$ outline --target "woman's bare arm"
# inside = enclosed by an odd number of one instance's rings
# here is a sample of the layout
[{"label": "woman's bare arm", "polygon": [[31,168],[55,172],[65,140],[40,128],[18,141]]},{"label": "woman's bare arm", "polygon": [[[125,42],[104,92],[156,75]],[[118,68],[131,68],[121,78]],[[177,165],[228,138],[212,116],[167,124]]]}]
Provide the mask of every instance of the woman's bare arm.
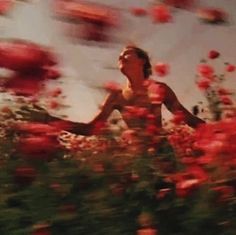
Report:
[{"label": "woman's bare arm", "polygon": [[79,122],[75,122],[54,116],[48,113],[48,111],[41,107],[37,105],[33,105],[32,107],[24,107],[16,113],[21,116],[22,121],[23,120],[27,120],[37,122],[47,123],[51,125],[56,126],[61,129],[64,130],[80,135],[92,135],[94,129],[99,122],[105,122],[110,115],[114,108],[117,103],[119,93],[120,92],[116,91],[115,92],[111,92],[106,98],[100,110],[97,114],[93,119],[93,120],[87,123]]},{"label": "woman's bare arm", "polygon": [[194,128],[195,128],[199,125],[204,123],[206,122],[192,114],[180,103],[172,89],[165,84],[163,84],[163,85],[165,89],[165,96],[164,103],[168,110],[174,114],[178,112],[180,112],[183,114],[184,118],[184,122],[188,125]]},{"label": "woman's bare arm", "polygon": [[[117,103],[119,92],[117,91],[113,91],[115,92],[112,92],[106,97],[104,102],[101,107],[100,110],[94,118],[90,122],[86,123],[79,122],[75,122],[64,120],[63,121],[67,123],[64,123],[69,125],[70,127],[69,131],[76,134],[88,136],[93,134],[97,124],[101,123],[106,121],[114,109],[114,108]],[[60,121],[60,119],[52,117],[52,122]]]}]

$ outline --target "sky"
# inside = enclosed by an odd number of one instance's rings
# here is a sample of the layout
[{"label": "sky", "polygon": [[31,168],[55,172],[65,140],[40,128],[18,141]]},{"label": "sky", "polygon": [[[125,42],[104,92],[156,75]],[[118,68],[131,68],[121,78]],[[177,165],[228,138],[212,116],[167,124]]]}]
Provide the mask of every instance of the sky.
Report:
[{"label": "sky", "polygon": [[[154,24],[149,17],[136,17],[131,14],[129,10],[132,7],[148,7],[155,1],[141,0],[92,0],[89,2],[102,3],[119,9],[120,15],[119,21],[121,25],[112,32],[117,42],[106,45],[102,44],[98,45],[86,45],[81,43],[69,40],[65,35],[62,29],[66,24],[53,18],[50,10],[52,0],[46,0],[44,1],[30,1],[27,3],[22,1],[18,1],[8,17],[1,17],[0,22],[0,26],[1,38],[10,37],[26,39],[52,47],[58,54],[60,58],[60,62],[64,72],[64,76],[57,81],[50,82],[49,87],[61,87],[65,96],[64,102],[64,108],[61,110],[51,110],[52,114],[57,115],[67,115],[69,120],[78,121],[87,121],[91,120],[98,110],[98,107],[101,103],[106,95],[104,91],[99,88],[107,81],[115,81],[122,84],[126,81],[123,76],[117,69],[117,59],[122,48],[130,42],[134,43],[148,52],[151,58],[152,63],[163,62],[170,64],[170,74],[164,78],[160,78],[154,75],[153,78],[166,83],[174,90],[182,104],[190,110],[192,106],[201,101],[206,102],[204,97],[195,84],[195,78],[196,68],[202,58],[206,57],[208,51],[213,49],[219,51],[222,55],[220,60],[214,63],[221,72],[223,62],[230,62],[236,64],[236,49],[235,45],[236,39],[236,17],[235,13],[236,5],[236,0],[210,0],[198,1],[199,6],[210,6],[219,7],[225,10],[229,15],[229,24],[215,25],[205,24],[199,21],[195,12],[181,9],[175,9],[173,16],[173,22],[162,24]],[[226,85],[232,88],[236,86],[236,77],[230,75]],[[167,118],[169,116],[168,112],[164,111]]]}]

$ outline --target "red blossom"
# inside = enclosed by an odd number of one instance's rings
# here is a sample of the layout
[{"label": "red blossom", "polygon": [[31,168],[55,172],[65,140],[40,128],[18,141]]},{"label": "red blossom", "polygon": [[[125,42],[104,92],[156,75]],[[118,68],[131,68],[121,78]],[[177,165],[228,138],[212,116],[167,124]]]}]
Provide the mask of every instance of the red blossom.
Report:
[{"label": "red blossom", "polygon": [[151,12],[152,14],[152,18],[154,23],[163,23],[170,22],[172,19],[171,13],[169,7],[167,7],[167,6],[163,4],[164,5],[158,5],[153,7],[151,11],[153,12]]},{"label": "red blossom", "polygon": [[43,86],[44,77],[40,75],[41,76],[30,76],[18,75],[14,75],[11,79],[4,84],[5,89],[12,92],[17,95],[30,96],[34,96],[34,95],[39,93],[44,87]]},{"label": "red blossom", "polygon": [[234,103],[232,101],[228,96],[224,95],[222,96],[220,96],[220,101],[225,105],[231,105]]},{"label": "red blossom", "polygon": [[57,87],[59,88],[56,88],[53,90],[49,92],[49,95],[53,97],[57,97],[62,94],[62,92],[61,88]]},{"label": "red blossom", "polygon": [[146,9],[139,7],[134,7],[130,10],[131,12],[134,16],[140,16],[138,17],[142,16],[146,16],[147,14],[148,13]]},{"label": "red blossom", "polygon": [[194,145],[196,149],[198,149],[202,150],[204,155],[214,156],[214,159],[218,159],[218,161],[226,163],[228,161],[232,161],[232,159],[235,155],[236,147],[234,143],[236,140],[236,132],[235,134],[236,126],[236,119],[234,118],[230,118],[214,123],[208,123],[207,125],[201,126],[199,127],[195,133],[195,141]]},{"label": "red blossom", "polygon": [[220,88],[216,91],[218,91],[218,94],[222,96],[223,95],[230,95],[233,93],[228,90],[224,88]]},{"label": "red blossom", "polygon": [[54,56],[45,48],[37,44],[28,41],[22,40],[4,40],[0,42],[0,51],[1,55],[0,62],[0,66],[4,68],[20,72],[30,71],[30,70],[42,68],[47,65],[51,64]]},{"label": "red blossom", "polygon": [[169,72],[169,66],[165,63],[157,63],[154,67],[154,69],[157,75],[161,77],[162,77],[166,76]]},{"label": "red blossom", "polygon": [[220,55],[220,53],[218,51],[214,50],[210,50],[208,53],[208,58],[211,59],[215,59],[219,57]]},{"label": "red blossom", "polygon": [[218,23],[226,21],[227,15],[223,10],[215,8],[200,8],[197,13],[199,18],[207,22],[212,23]]},{"label": "red blossom", "polygon": [[187,167],[184,172],[180,172],[176,174],[171,176],[172,180],[175,182],[176,186],[176,192],[177,196],[182,197],[187,197],[191,195],[195,190],[199,188],[201,184],[205,183],[208,179],[209,178],[207,173],[202,167],[193,165],[194,166]]},{"label": "red blossom", "polygon": [[13,0],[1,0],[0,5],[0,13],[1,15],[5,15],[13,6],[14,2]]},{"label": "red blossom", "polygon": [[197,82],[197,86],[198,86],[200,90],[207,90],[210,86],[212,81],[208,79],[204,78],[205,79],[202,79]]},{"label": "red blossom", "polygon": [[25,123],[19,123],[15,124],[15,128],[16,130],[21,132],[22,133],[39,134],[53,135],[51,134],[57,135],[59,133],[60,129],[59,129],[54,126],[48,124],[33,122],[29,122]]},{"label": "red blossom", "polygon": [[33,233],[32,231],[31,235],[52,235],[52,232],[51,234],[49,227],[48,229],[48,225],[47,227],[43,225],[41,227],[39,224],[37,228],[37,225],[35,229],[34,227]]},{"label": "red blossom", "polygon": [[200,183],[198,179],[186,179],[182,181],[177,183],[176,186],[176,193],[178,197],[180,197],[184,198],[189,196],[190,195],[199,187]]},{"label": "red blossom", "polygon": [[137,232],[137,235],[158,235],[158,231],[156,229],[150,228],[142,228],[141,230],[140,228]]},{"label": "red blossom", "polygon": [[195,0],[164,0],[163,2],[166,4],[170,5],[174,7],[187,9],[192,7],[194,4]]},{"label": "red blossom", "polygon": [[61,106],[60,105],[56,100],[51,100],[49,104],[49,108],[53,109],[57,109]]},{"label": "red blossom", "polygon": [[44,67],[45,73],[46,75],[44,76],[48,79],[56,79],[60,77],[61,77],[61,73],[59,69],[57,67],[47,66],[48,67]]},{"label": "red blossom", "polygon": [[149,110],[148,109],[144,107],[134,106],[125,106],[125,112],[124,114],[127,118],[131,119],[142,118],[146,118],[149,113]]},{"label": "red blossom", "polygon": [[183,123],[185,121],[185,117],[183,113],[184,112],[178,111],[176,112],[175,112],[173,117],[171,121],[175,124],[178,124],[176,125]]},{"label": "red blossom", "polygon": [[217,192],[218,196],[217,200],[220,202],[224,202],[228,200],[234,196],[235,191],[233,187],[232,186],[222,185],[223,186],[218,186],[211,188],[211,190]]},{"label": "red blossom", "polygon": [[234,72],[236,68],[234,65],[230,64],[229,63],[226,67],[226,71],[229,72]]},{"label": "red blossom", "polygon": [[162,199],[166,197],[171,191],[171,189],[169,188],[163,188],[165,189],[161,189],[157,192],[156,197],[158,199]]},{"label": "red blossom", "polygon": [[22,157],[29,159],[33,159],[48,160],[52,158],[53,157],[53,153],[60,148],[60,146],[56,138],[48,136],[45,136],[39,135],[37,136],[20,136],[17,146],[17,150],[25,156]]},{"label": "red blossom", "polygon": [[202,77],[207,78],[211,78],[213,75],[214,71],[213,67],[207,64],[200,64],[198,67],[198,72]]},{"label": "red blossom", "polygon": [[145,133],[148,133],[146,134],[153,136],[151,135],[155,135],[159,133],[160,133],[160,127],[159,129],[156,125],[152,124],[149,124],[146,126]]}]

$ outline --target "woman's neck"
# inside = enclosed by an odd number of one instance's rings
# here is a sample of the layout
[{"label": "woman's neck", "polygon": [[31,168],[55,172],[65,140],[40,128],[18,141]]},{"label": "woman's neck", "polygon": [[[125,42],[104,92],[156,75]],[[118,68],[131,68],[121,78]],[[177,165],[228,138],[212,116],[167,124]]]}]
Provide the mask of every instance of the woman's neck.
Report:
[{"label": "woman's neck", "polygon": [[131,78],[128,78],[128,80],[127,87],[135,92],[138,91],[140,91],[144,89],[144,81],[145,81],[143,76],[135,76]]}]

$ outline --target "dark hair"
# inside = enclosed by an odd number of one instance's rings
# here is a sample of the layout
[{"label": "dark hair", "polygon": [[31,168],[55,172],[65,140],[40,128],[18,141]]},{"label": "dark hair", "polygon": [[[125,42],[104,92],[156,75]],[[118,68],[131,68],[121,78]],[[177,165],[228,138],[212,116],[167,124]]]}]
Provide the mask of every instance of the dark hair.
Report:
[{"label": "dark hair", "polygon": [[134,49],[134,50],[139,58],[143,59],[144,61],[143,69],[144,77],[147,79],[152,73],[152,67],[150,61],[150,59],[147,53],[143,50],[137,47],[131,45],[126,47],[128,49]]}]

